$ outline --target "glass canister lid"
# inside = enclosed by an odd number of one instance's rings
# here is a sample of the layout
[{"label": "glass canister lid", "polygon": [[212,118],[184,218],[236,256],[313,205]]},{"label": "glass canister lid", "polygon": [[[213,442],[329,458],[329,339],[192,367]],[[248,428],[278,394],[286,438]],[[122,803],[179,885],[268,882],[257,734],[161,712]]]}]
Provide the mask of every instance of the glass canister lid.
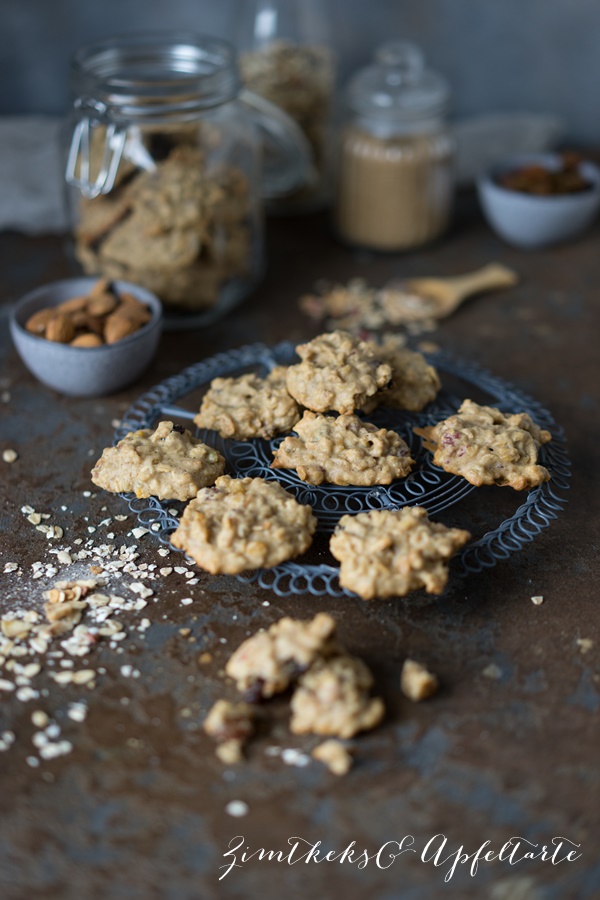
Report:
[{"label": "glass canister lid", "polygon": [[361,116],[389,123],[405,123],[431,116],[443,114],[447,108],[449,96],[448,86],[441,76],[425,67],[423,55],[417,46],[409,42],[399,41],[385,42],[375,53],[375,63],[359,71],[351,80],[348,87],[347,97],[350,108]]}]

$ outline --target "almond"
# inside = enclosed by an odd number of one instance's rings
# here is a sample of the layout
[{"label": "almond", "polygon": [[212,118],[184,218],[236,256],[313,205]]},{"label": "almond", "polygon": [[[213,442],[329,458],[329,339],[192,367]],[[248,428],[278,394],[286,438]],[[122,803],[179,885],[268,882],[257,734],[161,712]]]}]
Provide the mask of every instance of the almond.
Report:
[{"label": "almond", "polygon": [[92,332],[100,336],[103,335],[106,322],[106,317],[101,317],[87,316],[86,320],[83,326],[87,331]]},{"label": "almond", "polygon": [[63,302],[57,306],[57,310],[63,313],[70,313],[85,309],[88,303],[88,296],[81,296],[72,298]]},{"label": "almond", "polygon": [[39,335],[44,334],[47,324],[56,314],[56,310],[52,308],[46,308],[40,310],[32,315],[27,321],[25,326],[27,331]]},{"label": "almond", "polygon": [[121,314],[117,311],[107,318],[104,331],[104,337],[107,344],[112,344],[137,331],[139,327],[139,323]]},{"label": "almond", "polygon": [[116,311],[126,317],[135,321],[139,322],[140,325],[145,324],[151,319],[151,313],[149,309],[132,295],[124,292],[121,296],[121,304]]},{"label": "almond", "polygon": [[112,293],[112,282],[107,279],[99,279],[96,283],[92,288],[89,293],[89,298],[95,298],[103,295],[108,293]]},{"label": "almond", "polygon": [[112,294],[108,293],[104,293],[90,299],[87,309],[88,313],[92,316],[103,316],[108,315],[114,311],[118,302],[116,297]]},{"label": "almond", "polygon": [[75,331],[71,319],[66,315],[59,313],[49,321],[46,328],[45,337],[50,341],[62,343],[68,343],[73,339]]},{"label": "almond", "polygon": [[102,338],[98,335],[90,332],[79,335],[78,337],[71,341],[71,346],[88,348],[93,347],[102,346],[103,344]]}]

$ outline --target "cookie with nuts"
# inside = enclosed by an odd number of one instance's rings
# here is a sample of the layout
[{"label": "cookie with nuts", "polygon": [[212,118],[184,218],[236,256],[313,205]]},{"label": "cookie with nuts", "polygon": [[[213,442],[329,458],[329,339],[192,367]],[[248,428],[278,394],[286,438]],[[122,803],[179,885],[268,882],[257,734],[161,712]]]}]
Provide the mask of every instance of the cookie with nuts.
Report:
[{"label": "cookie with nuts", "polygon": [[456,413],[432,426],[414,429],[415,433],[424,438],[424,446],[433,452],[433,462],[448,472],[461,476],[475,486],[490,485],[509,486],[518,491],[527,490],[549,480],[550,474],[546,468],[538,463],[538,455],[540,447],[551,440],[551,434],[534,423],[527,413],[504,414],[496,408],[480,405],[467,398]]},{"label": "cookie with nuts", "polygon": [[272,468],[294,468],[302,480],[314,485],[325,482],[342,486],[347,485],[371,486],[378,484],[389,484],[395,479],[405,477],[411,469],[413,463],[408,446],[396,432],[377,427],[353,415],[327,416],[307,411],[293,429],[297,436],[291,435],[285,438],[275,453]]},{"label": "cookie with nuts", "polygon": [[171,537],[172,544],[190,555],[200,567],[214,574],[236,574],[246,570],[273,567],[306,551],[310,545],[317,523],[310,506],[301,504],[277,483],[267,481],[259,477],[237,479],[226,475],[219,477],[213,487],[202,489],[186,508],[178,527]]},{"label": "cookie with nuts", "polygon": [[315,412],[337,411],[341,414],[349,414],[364,407],[366,401],[389,384],[392,376],[392,367],[381,358],[380,349],[372,342],[365,342],[344,331],[335,331],[321,335],[307,343],[299,345],[296,349],[302,361],[288,368],[286,378],[288,391],[301,405]]},{"label": "cookie with nuts", "polygon": [[203,399],[200,410],[194,421],[198,427],[217,431],[223,437],[244,441],[253,438],[269,439],[293,427],[301,415],[296,402],[286,390],[286,367],[275,367],[264,379],[252,372],[235,378],[214,378]]},{"label": "cookie with nuts", "polygon": [[330,540],[330,551],[340,563],[340,584],[367,600],[396,596],[400,597],[423,587],[428,593],[441,594],[448,580],[448,561],[470,538],[469,532],[430,521],[426,509],[419,507],[405,507],[398,510],[374,510],[364,513],[342,516]]},{"label": "cookie with nuts", "polygon": [[200,489],[213,484],[224,469],[225,461],[217,451],[203,443],[182,427],[163,420],[154,431],[145,429],[128,434],[114,447],[105,449],[91,473],[92,481],[100,487],[112,492],[134,492],[138,498],[155,496],[161,499],[189,500],[195,497]]}]

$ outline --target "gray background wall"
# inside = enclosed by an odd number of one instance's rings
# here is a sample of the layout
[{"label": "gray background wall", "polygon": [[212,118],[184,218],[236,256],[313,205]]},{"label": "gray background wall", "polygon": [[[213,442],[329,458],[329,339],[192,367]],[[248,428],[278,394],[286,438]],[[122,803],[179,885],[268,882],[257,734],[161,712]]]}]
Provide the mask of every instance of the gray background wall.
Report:
[{"label": "gray background wall", "polygon": [[[565,118],[571,138],[584,144],[600,144],[600,0],[330,0],[336,24],[336,41],[345,73],[366,61],[379,41],[396,36],[414,40],[423,47],[432,65],[446,75],[453,87],[456,116],[492,111],[521,110],[558,113]],[[142,29],[184,28],[229,37],[237,6],[236,0],[0,0],[0,114],[63,112],[68,101],[67,59],[78,44],[111,34]]]}]

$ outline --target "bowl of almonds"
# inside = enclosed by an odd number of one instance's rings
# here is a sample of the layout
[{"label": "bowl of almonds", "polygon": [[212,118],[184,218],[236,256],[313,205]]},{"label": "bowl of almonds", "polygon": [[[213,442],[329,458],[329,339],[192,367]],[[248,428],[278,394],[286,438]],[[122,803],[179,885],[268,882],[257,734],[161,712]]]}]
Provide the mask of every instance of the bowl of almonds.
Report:
[{"label": "bowl of almonds", "polygon": [[89,278],[77,278],[56,282],[37,289],[22,298],[13,310],[10,324],[13,341],[24,363],[41,382],[66,395],[82,397],[102,396],[115,392],[136,380],[148,366],[156,351],[162,330],[162,307],[159,299],[145,289],[128,282]]}]

